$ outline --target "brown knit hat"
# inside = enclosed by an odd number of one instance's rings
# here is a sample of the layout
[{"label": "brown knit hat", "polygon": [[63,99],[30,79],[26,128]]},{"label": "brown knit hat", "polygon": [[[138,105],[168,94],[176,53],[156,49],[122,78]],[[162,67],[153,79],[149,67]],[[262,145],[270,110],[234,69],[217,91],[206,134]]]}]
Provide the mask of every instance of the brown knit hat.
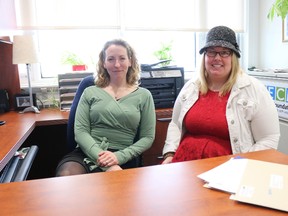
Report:
[{"label": "brown knit hat", "polygon": [[238,58],[240,58],[240,50],[238,45],[236,41],[236,37],[235,32],[231,29],[225,26],[216,26],[209,31],[206,38],[206,42],[205,46],[201,49],[200,49],[199,53],[202,54],[208,47],[217,46],[228,48],[234,51]]}]

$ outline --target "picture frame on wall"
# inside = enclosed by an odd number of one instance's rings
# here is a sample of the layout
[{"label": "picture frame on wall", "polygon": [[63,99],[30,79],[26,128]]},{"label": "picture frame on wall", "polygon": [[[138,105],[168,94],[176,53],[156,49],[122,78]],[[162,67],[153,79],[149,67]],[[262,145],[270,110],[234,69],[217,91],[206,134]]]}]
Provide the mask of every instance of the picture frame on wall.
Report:
[{"label": "picture frame on wall", "polygon": [[285,16],[287,17],[283,20],[282,21],[282,41],[284,42],[288,42],[288,16]]},{"label": "picture frame on wall", "polygon": [[[31,106],[30,103],[31,105],[30,101],[30,97],[29,94],[16,94],[15,97],[15,109],[18,110],[23,110],[27,107]],[[36,94],[33,94],[33,103],[35,107],[36,101]]]}]

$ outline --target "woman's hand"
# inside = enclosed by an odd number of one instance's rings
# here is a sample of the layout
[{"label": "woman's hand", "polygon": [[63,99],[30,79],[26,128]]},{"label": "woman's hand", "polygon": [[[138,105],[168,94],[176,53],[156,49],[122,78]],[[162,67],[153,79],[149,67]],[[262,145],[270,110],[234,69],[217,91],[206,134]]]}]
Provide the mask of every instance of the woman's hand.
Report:
[{"label": "woman's hand", "polygon": [[173,156],[169,156],[161,163],[163,164],[167,164],[172,163]]},{"label": "woman's hand", "polygon": [[111,171],[115,171],[122,170],[122,168],[118,165],[114,165],[110,167],[105,171],[107,172]]},{"label": "woman's hand", "polygon": [[[100,152],[98,156],[99,156],[97,162],[100,167],[110,167],[114,165],[118,165],[118,163],[119,163],[117,158],[113,152],[107,151],[102,151],[104,152]],[[120,168],[121,170],[121,167]]]}]

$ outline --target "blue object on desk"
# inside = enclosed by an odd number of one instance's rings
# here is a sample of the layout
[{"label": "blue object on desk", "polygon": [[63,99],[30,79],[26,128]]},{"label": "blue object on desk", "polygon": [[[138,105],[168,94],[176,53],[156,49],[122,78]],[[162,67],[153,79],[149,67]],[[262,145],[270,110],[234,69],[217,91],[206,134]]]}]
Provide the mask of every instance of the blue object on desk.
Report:
[{"label": "blue object on desk", "polygon": [[245,158],[241,156],[237,156],[232,159],[243,159]]}]

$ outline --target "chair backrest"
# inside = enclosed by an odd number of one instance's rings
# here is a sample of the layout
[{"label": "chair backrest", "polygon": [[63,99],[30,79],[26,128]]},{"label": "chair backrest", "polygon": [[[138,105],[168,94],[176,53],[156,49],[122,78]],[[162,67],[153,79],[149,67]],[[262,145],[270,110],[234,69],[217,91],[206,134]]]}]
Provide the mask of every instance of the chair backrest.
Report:
[{"label": "chair backrest", "polygon": [[94,76],[92,75],[88,75],[90,76],[85,77],[80,83],[78,87],[74,98],[71,106],[68,120],[67,127],[67,145],[68,151],[72,151],[76,146],[77,144],[74,137],[74,126],[76,109],[80,98],[85,88],[86,88],[90,86],[95,85],[94,78]]}]

